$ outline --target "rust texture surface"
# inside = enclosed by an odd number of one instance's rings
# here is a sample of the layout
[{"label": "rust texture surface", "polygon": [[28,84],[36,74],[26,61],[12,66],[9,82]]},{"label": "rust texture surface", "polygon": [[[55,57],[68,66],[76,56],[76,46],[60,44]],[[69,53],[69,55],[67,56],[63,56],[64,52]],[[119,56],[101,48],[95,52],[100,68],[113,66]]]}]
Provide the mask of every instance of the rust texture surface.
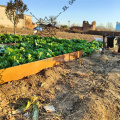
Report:
[{"label": "rust texture surface", "polygon": [[44,69],[55,66],[56,65],[57,65],[62,62],[65,62],[73,60],[82,56],[83,52],[84,51],[77,51],[75,52],[66,54],[50,58],[46,59],[33,62],[21,65],[20,65],[13,67],[2,69],[0,71],[0,84],[4,84],[3,83],[15,80],[23,79],[21,78],[37,73],[43,69]]}]

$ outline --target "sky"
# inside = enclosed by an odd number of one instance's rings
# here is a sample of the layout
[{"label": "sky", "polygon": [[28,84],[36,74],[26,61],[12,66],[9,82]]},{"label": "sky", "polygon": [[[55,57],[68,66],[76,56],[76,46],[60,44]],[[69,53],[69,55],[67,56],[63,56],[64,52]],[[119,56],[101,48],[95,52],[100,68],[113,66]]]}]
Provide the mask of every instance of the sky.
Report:
[{"label": "sky", "polygon": [[[31,15],[30,12],[38,19],[42,18],[43,20],[45,17],[54,16],[58,16],[56,20],[60,25],[71,25],[73,24],[81,26],[84,20],[89,22],[90,24],[94,21],[96,21],[97,26],[102,25],[106,26],[108,23],[112,23],[114,28],[116,27],[116,22],[120,22],[120,0],[21,0],[26,4],[29,10],[24,14]],[[7,5],[7,2],[11,1],[9,0],[1,0],[0,3],[0,5]],[[64,6],[69,7],[64,12],[63,8]],[[33,22],[37,22],[37,21],[33,16]],[[73,2],[70,6],[69,1],[73,1]],[[59,15],[60,11],[62,13]],[[67,22],[70,21],[69,23]]]}]

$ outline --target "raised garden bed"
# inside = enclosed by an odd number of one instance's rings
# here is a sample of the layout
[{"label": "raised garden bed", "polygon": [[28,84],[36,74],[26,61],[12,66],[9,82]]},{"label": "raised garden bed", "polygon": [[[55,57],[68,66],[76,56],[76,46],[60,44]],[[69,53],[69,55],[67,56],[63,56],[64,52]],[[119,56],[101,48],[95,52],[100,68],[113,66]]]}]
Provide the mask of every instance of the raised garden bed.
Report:
[{"label": "raised garden bed", "polygon": [[[43,38],[38,36],[32,35],[22,36],[18,35],[14,36],[15,35],[11,35],[3,34],[5,35],[0,35],[0,43],[4,44],[8,44],[3,46],[2,45],[2,49],[0,49],[0,69],[1,77],[0,79],[1,83],[4,83],[4,81],[8,81],[20,79],[25,76],[36,73],[45,68],[51,67],[63,61],[70,60],[78,58],[78,57],[89,55],[100,47],[101,47],[101,43],[96,41],[88,42],[85,40],[74,39],[70,40],[63,39],[59,39],[52,37],[45,37]],[[58,59],[61,59],[61,61],[58,61]],[[10,45],[14,43],[16,44],[12,45]],[[25,72],[20,72],[23,70]],[[76,57],[72,57],[72,55],[74,56]],[[25,73],[25,74],[22,73],[26,72]],[[17,67],[12,67],[15,66]],[[27,67],[22,67],[25,66]],[[82,50],[82,54],[81,52]],[[38,69],[37,67],[38,65]]]},{"label": "raised garden bed", "polygon": [[83,51],[79,51],[71,53],[70,53],[54,57],[46,59],[33,62],[21,65],[20,65],[13,67],[8,68],[0,70],[0,84],[2,84],[9,81],[22,79],[23,77],[31,75],[39,72],[40,70],[55,66],[56,65],[57,65],[62,62],[66,62],[80,57],[82,56]]}]

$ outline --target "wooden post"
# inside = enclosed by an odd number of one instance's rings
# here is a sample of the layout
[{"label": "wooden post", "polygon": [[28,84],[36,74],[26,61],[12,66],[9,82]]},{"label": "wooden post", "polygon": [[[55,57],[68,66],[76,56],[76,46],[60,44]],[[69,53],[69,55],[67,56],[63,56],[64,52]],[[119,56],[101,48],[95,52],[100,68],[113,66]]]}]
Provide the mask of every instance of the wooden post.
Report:
[{"label": "wooden post", "polygon": [[104,54],[105,50],[105,35],[103,35],[103,45],[102,54]]}]

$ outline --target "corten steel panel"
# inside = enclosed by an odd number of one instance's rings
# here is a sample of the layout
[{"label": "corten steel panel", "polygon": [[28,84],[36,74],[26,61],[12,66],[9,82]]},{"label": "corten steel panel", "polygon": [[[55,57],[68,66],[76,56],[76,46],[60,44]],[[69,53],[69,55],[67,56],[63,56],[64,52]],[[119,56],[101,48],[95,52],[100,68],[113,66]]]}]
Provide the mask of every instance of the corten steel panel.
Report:
[{"label": "corten steel panel", "polygon": [[83,51],[77,51],[75,52],[66,54],[50,58],[46,59],[33,62],[21,65],[19,65],[17,66],[4,69],[1,69],[0,72],[0,84],[2,84],[9,81],[18,80],[23,78],[24,77],[37,73],[43,69],[45,69],[51,67],[52,67],[59,64],[59,63],[64,62],[70,61],[77,58],[81,57],[83,53]]}]

